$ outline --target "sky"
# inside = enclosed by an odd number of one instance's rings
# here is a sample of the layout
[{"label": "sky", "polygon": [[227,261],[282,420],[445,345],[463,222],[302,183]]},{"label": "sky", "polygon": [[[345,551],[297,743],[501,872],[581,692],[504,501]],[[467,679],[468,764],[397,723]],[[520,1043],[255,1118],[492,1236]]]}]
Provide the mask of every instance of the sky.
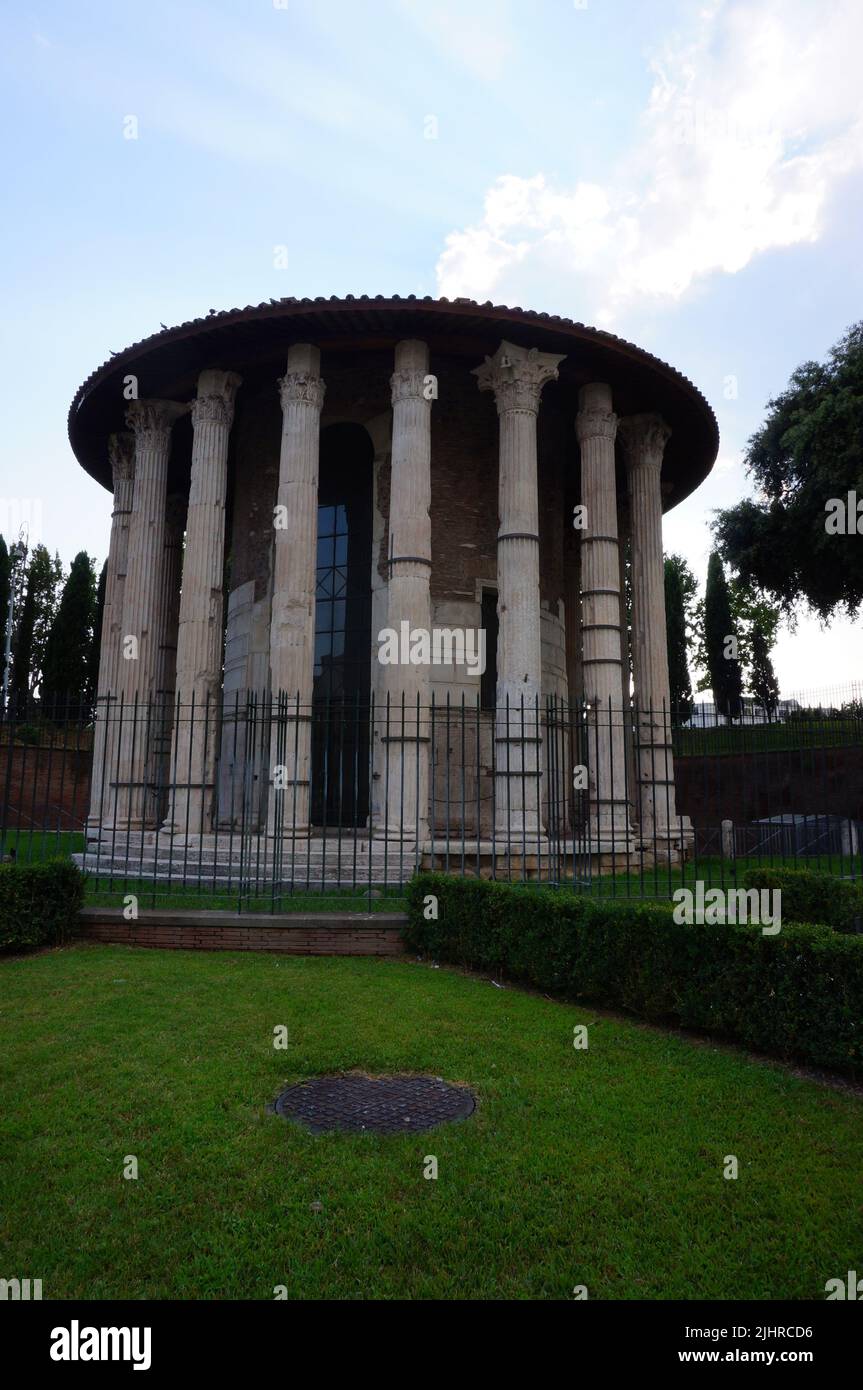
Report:
[{"label": "sky", "polygon": [[[284,295],[403,294],[464,295],[567,316],[622,335],[673,364],[700,387],[718,415],[721,455],[708,481],[665,519],[665,550],[684,554],[703,581],[713,511],[753,492],[741,460],[746,442],[798,363],[823,356],[851,323],[862,318],[863,110],[858,69],[863,45],[863,3],[850,0],[433,0],[89,0],[83,5],[35,0],[0,13],[0,108],[3,118],[5,215],[0,221],[4,313],[0,338],[3,444],[0,454],[0,530],[9,538],[21,520],[67,563],[80,548],[105,558],[112,499],[77,466],[66,437],[66,414],[76,387],[115,350],[191,317]],[[835,620],[827,631],[804,613],[793,632],[783,627],[773,656],[783,695],[828,691],[863,679],[863,621]]]}]

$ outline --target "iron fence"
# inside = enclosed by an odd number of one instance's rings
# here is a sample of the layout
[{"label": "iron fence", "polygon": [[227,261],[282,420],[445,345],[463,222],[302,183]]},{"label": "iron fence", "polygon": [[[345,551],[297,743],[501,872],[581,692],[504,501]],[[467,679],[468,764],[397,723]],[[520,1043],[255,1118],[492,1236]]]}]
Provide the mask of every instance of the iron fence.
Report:
[{"label": "iron fence", "polygon": [[313,903],[381,907],[402,895],[405,882],[421,867],[482,878],[573,887],[599,895],[667,897],[685,874],[730,884],[751,864],[813,864],[850,877],[863,877],[863,715],[852,712],[694,730],[688,712],[549,698],[487,707],[480,698],[446,696],[425,706],[405,695],[376,701],[332,696],[311,703],[263,692],[200,701],[102,699],[96,713],[69,700],[49,707],[35,703],[0,722],[0,855],[25,861],[70,853],[87,873],[87,898],[95,905],[116,905],[131,896],[144,905],[283,911]]}]

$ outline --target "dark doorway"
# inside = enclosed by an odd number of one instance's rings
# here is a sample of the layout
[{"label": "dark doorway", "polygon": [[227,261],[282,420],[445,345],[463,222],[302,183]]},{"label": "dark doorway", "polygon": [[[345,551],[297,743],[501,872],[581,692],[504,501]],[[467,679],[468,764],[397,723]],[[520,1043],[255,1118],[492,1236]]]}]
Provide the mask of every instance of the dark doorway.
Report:
[{"label": "dark doorway", "polygon": [[483,589],[481,597],[481,626],[485,633],[485,669],[480,678],[480,697],[482,709],[495,711],[497,695],[497,653],[499,625],[496,590]]},{"label": "dark doorway", "polygon": [[337,424],[324,429],[321,434],[317,534],[317,564],[311,806],[312,821],[317,826],[358,827],[365,824],[369,810],[369,703],[371,659],[372,446],[368,433],[359,425]]}]

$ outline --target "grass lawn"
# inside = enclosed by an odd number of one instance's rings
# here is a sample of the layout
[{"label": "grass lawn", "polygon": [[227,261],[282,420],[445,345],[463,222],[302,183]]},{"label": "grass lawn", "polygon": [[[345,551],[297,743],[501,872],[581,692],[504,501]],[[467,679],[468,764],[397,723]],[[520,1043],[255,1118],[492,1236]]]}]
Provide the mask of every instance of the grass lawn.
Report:
[{"label": "grass lawn", "polygon": [[[272,1298],[274,1285],[285,1284],[290,1298],[567,1298],[583,1283],[592,1298],[824,1298],[825,1281],[862,1267],[863,1237],[859,1176],[863,1160],[863,1101],[725,1050],[408,960],[281,958],[264,954],[176,952],[82,945],[0,962],[3,1095],[0,1233],[3,1273],[43,1279],[44,1298]],[[351,1069],[429,1073],[472,1085],[480,1103],[474,1118],[418,1136],[310,1135],[265,1110],[284,1085],[307,1076]],[[589,1050],[573,1050],[573,1025],[589,1024]],[[273,1028],[289,1027],[289,1050],[273,1050]],[[124,1157],[138,1158],[139,1180],[123,1180]],[[739,1158],[739,1179],[723,1179],[724,1158]],[[423,1160],[438,1158],[439,1180],[423,1179]]]}]

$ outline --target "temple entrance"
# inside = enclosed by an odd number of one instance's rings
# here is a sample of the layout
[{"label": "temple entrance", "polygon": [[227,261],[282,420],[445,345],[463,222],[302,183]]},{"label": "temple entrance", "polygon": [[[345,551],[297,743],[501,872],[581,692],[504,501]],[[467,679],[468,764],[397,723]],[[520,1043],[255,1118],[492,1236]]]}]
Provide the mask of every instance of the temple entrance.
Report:
[{"label": "temple entrance", "polygon": [[365,428],[351,424],[334,424],[321,432],[317,532],[317,555],[311,787],[311,822],[318,827],[362,827],[369,814],[369,710],[371,657],[372,444]]}]

